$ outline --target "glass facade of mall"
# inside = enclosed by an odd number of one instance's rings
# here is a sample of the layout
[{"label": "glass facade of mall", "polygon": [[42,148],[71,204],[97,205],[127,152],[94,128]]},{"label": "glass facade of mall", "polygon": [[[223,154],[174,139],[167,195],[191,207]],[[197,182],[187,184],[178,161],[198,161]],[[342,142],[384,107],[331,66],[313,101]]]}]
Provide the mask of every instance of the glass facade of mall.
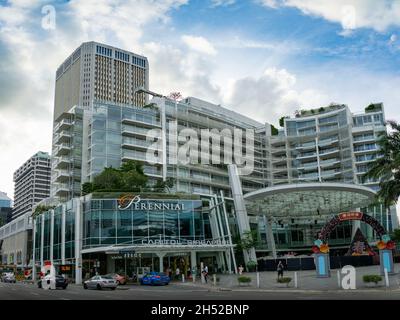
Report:
[{"label": "glass facade of mall", "polygon": [[[221,251],[224,255],[231,247],[231,239],[227,235],[227,228],[222,212],[212,213],[204,208],[204,201],[197,196],[184,196],[180,199],[141,199],[139,203],[135,203],[124,209],[119,208],[119,203],[117,199],[93,199],[90,195],[82,198],[76,198],[39,215],[34,220],[34,261],[37,269],[47,261],[52,261],[56,266],[67,265],[72,265],[70,276],[74,276],[76,268],[81,268],[84,276],[90,274],[91,270],[90,263],[105,272],[113,272],[122,264],[118,255],[121,249],[133,252],[142,259],[138,262],[128,260],[128,271],[133,271],[133,265],[148,266],[151,270],[167,269],[168,265],[176,254],[189,257],[195,266],[208,257],[217,264],[217,260],[221,259]],[[225,268],[229,269],[232,263],[226,260]],[[155,257],[158,262],[154,264]]]}]

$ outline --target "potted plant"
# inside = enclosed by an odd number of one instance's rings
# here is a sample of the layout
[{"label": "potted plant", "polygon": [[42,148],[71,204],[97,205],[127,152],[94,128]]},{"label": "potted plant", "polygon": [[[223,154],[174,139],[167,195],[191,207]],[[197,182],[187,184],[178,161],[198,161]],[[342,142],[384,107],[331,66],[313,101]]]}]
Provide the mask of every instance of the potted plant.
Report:
[{"label": "potted plant", "polygon": [[250,260],[246,265],[249,272],[254,272],[256,271],[257,263],[258,262]]},{"label": "potted plant", "polygon": [[383,281],[382,280],[382,276],[378,275],[364,275],[363,277],[363,281],[366,285],[366,287],[376,287],[380,285],[379,282]]},{"label": "potted plant", "polygon": [[277,281],[279,287],[289,287],[289,285],[292,279],[291,277],[281,277],[283,278],[278,278]]},{"label": "potted plant", "polygon": [[250,285],[251,281],[251,278],[246,276],[239,276],[238,278],[239,286],[244,285]]}]

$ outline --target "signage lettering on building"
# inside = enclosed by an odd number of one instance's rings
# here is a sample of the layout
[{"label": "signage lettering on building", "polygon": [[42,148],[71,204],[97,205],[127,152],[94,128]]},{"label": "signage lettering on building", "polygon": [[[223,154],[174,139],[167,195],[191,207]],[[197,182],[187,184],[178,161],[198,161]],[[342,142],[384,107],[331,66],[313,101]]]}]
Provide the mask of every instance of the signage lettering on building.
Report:
[{"label": "signage lettering on building", "polygon": [[133,210],[160,211],[165,210],[176,211],[180,211],[185,210],[184,203],[175,203],[163,202],[159,203],[147,201],[142,201],[139,195],[124,195],[118,199],[118,209],[123,210],[130,209],[132,206]]},{"label": "signage lettering on building", "polygon": [[228,240],[188,240],[184,241],[174,240],[156,240],[158,239],[153,240],[143,239],[142,241],[142,245],[194,245],[204,246],[211,245],[229,245],[232,243]]},{"label": "signage lettering on building", "polygon": [[346,212],[344,213],[340,213],[339,216],[340,221],[355,220],[361,220],[363,216],[363,213],[359,212]]}]

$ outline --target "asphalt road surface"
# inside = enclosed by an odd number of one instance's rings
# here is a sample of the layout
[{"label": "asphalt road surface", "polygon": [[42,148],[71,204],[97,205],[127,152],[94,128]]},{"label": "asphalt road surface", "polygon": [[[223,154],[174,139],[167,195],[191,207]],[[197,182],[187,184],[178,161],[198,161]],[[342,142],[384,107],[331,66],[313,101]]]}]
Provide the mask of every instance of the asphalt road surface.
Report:
[{"label": "asphalt road surface", "polygon": [[400,290],[389,291],[372,289],[360,291],[348,291],[306,292],[302,291],[294,292],[286,292],[280,291],[267,292],[251,290],[231,291],[225,291],[209,290],[204,288],[186,287],[173,284],[162,287],[140,286],[122,286],[116,290],[84,290],[82,286],[71,285],[65,290],[60,289],[54,290],[49,290],[39,289],[36,285],[21,283],[12,284],[6,283],[0,283],[0,300],[288,300],[315,300],[319,299],[348,300],[380,300],[400,300]]}]

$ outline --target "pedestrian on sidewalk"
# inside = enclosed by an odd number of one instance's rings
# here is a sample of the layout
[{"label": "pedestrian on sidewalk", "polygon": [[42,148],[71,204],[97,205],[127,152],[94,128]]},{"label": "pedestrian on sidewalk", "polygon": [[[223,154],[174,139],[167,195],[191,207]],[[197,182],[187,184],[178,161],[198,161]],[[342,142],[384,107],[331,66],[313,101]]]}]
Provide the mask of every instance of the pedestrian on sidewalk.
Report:
[{"label": "pedestrian on sidewalk", "polygon": [[202,272],[206,283],[207,283],[208,279],[208,266],[205,266]]},{"label": "pedestrian on sidewalk", "polygon": [[244,269],[242,265],[239,265],[238,269],[239,275],[242,275],[244,270]]},{"label": "pedestrian on sidewalk", "polygon": [[283,261],[279,261],[277,268],[278,276],[278,280],[280,276],[282,278],[283,278],[284,266],[282,262]]}]

